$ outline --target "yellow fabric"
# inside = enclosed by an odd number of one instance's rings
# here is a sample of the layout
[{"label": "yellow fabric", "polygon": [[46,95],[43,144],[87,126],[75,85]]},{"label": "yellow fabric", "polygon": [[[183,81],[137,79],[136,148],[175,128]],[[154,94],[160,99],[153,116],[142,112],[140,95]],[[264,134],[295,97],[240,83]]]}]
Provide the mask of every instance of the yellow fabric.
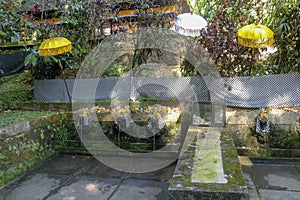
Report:
[{"label": "yellow fabric", "polygon": [[[166,6],[159,8],[149,8],[147,11],[148,14],[155,13],[177,13],[176,6],[174,5],[170,5],[172,6]],[[122,10],[116,15],[119,17],[132,16],[137,15],[139,14],[139,10]],[[110,14],[105,17],[107,18],[112,18],[113,16],[113,14]]]},{"label": "yellow fabric", "polygon": [[237,35],[238,39],[238,43],[239,43],[244,46],[254,48],[265,48],[273,44],[274,40],[274,35],[273,31],[266,26],[262,25],[252,24],[251,25],[247,25],[238,30]]},{"label": "yellow fabric", "polygon": [[42,42],[42,43],[39,47],[39,52],[41,56],[49,56],[61,54],[72,50],[72,46],[70,41],[67,39],[63,37],[57,37],[53,38],[50,38]]},{"label": "yellow fabric", "polygon": [[266,113],[262,113],[261,112],[260,117],[264,117],[268,119],[268,114]]},{"label": "yellow fabric", "polygon": [[148,9],[148,12],[151,13],[173,13],[173,12],[177,14],[177,11],[175,5],[170,5],[172,6],[165,6],[161,8],[152,8]]},{"label": "yellow fabric", "polygon": [[59,23],[61,21],[60,18],[54,18],[50,19],[38,20],[34,20],[34,23],[37,24],[47,23],[48,24]]},{"label": "yellow fabric", "polygon": [[119,10],[118,17],[126,16],[130,15],[128,16],[133,15],[137,15],[138,13],[138,11],[136,10],[121,10],[120,12]]}]

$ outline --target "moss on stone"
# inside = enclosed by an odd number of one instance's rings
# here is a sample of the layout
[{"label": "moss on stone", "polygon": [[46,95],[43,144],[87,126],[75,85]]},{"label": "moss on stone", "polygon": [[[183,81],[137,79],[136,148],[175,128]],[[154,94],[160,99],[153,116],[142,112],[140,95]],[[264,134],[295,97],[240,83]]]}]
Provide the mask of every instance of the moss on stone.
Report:
[{"label": "moss on stone", "polygon": [[209,199],[212,197],[227,199],[247,199],[248,197],[247,189],[246,184],[244,180],[238,158],[238,155],[235,149],[233,142],[231,138],[231,133],[227,131],[223,131],[221,134],[221,146],[223,162],[223,167],[226,178],[229,181],[226,183],[198,183],[192,182],[191,177],[191,168],[185,167],[183,163],[189,163],[189,159],[193,159],[193,155],[194,155],[192,151],[186,152],[189,155],[184,155],[184,158],[179,158],[177,169],[181,169],[175,171],[176,176],[174,176],[170,185],[169,189],[169,193],[172,194],[173,193],[177,195],[170,195],[170,199],[183,199],[187,197],[197,199],[195,198],[201,197],[201,199]]}]

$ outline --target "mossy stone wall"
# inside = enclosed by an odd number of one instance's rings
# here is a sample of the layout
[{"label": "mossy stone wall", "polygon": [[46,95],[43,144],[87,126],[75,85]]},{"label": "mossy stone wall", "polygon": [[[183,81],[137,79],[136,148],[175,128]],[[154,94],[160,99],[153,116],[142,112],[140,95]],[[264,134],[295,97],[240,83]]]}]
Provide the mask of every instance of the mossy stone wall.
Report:
[{"label": "mossy stone wall", "polygon": [[0,186],[22,173],[42,160],[57,152],[59,146],[68,133],[66,125],[66,121],[70,119],[71,115],[69,114],[54,114],[52,115],[43,117],[43,118],[2,127],[0,131],[0,160],[1,158],[0,167]]},{"label": "mossy stone wall", "polygon": [[268,112],[270,124],[270,132],[266,134],[265,139],[262,134],[255,131],[256,123],[256,118],[262,111],[258,109],[243,109],[227,108],[226,119],[226,127],[231,131],[234,142],[237,148],[240,155],[256,156],[260,157],[271,156],[284,156],[291,157],[300,156],[300,133],[299,126],[300,112],[298,112],[298,109],[273,109]]}]

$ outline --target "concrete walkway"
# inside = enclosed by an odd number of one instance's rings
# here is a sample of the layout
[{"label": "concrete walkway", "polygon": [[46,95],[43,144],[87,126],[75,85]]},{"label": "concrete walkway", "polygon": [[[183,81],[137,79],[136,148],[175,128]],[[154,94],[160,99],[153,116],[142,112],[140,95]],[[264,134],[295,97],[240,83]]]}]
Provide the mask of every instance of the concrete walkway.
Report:
[{"label": "concrete walkway", "polygon": [[[0,190],[0,200],[100,200],[167,200],[169,182],[175,167],[175,163],[163,169],[154,172],[141,174],[133,174],[116,171],[102,164],[91,156],[57,155],[42,163],[27,172],[27,173],[8,184]],[[285,160],[251,160],[246,157],[240,157],[245,179],[247,183],[250,196],[250,200],[298,200],[300,195],[300,162],[292,162]]]},{"label": "concrete walkway", "polygon": [[149,200],[162,199],[168,199],[168,182],[172,176],[175,167],[175,163],[161,170],[149,173],[139,174],[132,174],[120,172],[112,169],[102,164],[91,156],[57,155],[35,167],[21,177],[13,181],[0,190],[0,200],[76,200],[140,200],[145,199]]}]

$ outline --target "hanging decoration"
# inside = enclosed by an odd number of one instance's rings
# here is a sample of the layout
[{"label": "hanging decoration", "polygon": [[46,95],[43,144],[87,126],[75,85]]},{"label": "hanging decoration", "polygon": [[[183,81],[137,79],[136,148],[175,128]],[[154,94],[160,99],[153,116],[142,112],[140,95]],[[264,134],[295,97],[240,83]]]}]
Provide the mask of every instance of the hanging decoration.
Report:
[{"label": "hanging decoration", "polygon": [[202,17],[196,14],[190,13],[185,13],[177,16],[175,20],[174,27],[175,32],[177,32],[182,35],[194,37],[202,35],[201,34],[201,30],[207,26],[207,21]]}]

